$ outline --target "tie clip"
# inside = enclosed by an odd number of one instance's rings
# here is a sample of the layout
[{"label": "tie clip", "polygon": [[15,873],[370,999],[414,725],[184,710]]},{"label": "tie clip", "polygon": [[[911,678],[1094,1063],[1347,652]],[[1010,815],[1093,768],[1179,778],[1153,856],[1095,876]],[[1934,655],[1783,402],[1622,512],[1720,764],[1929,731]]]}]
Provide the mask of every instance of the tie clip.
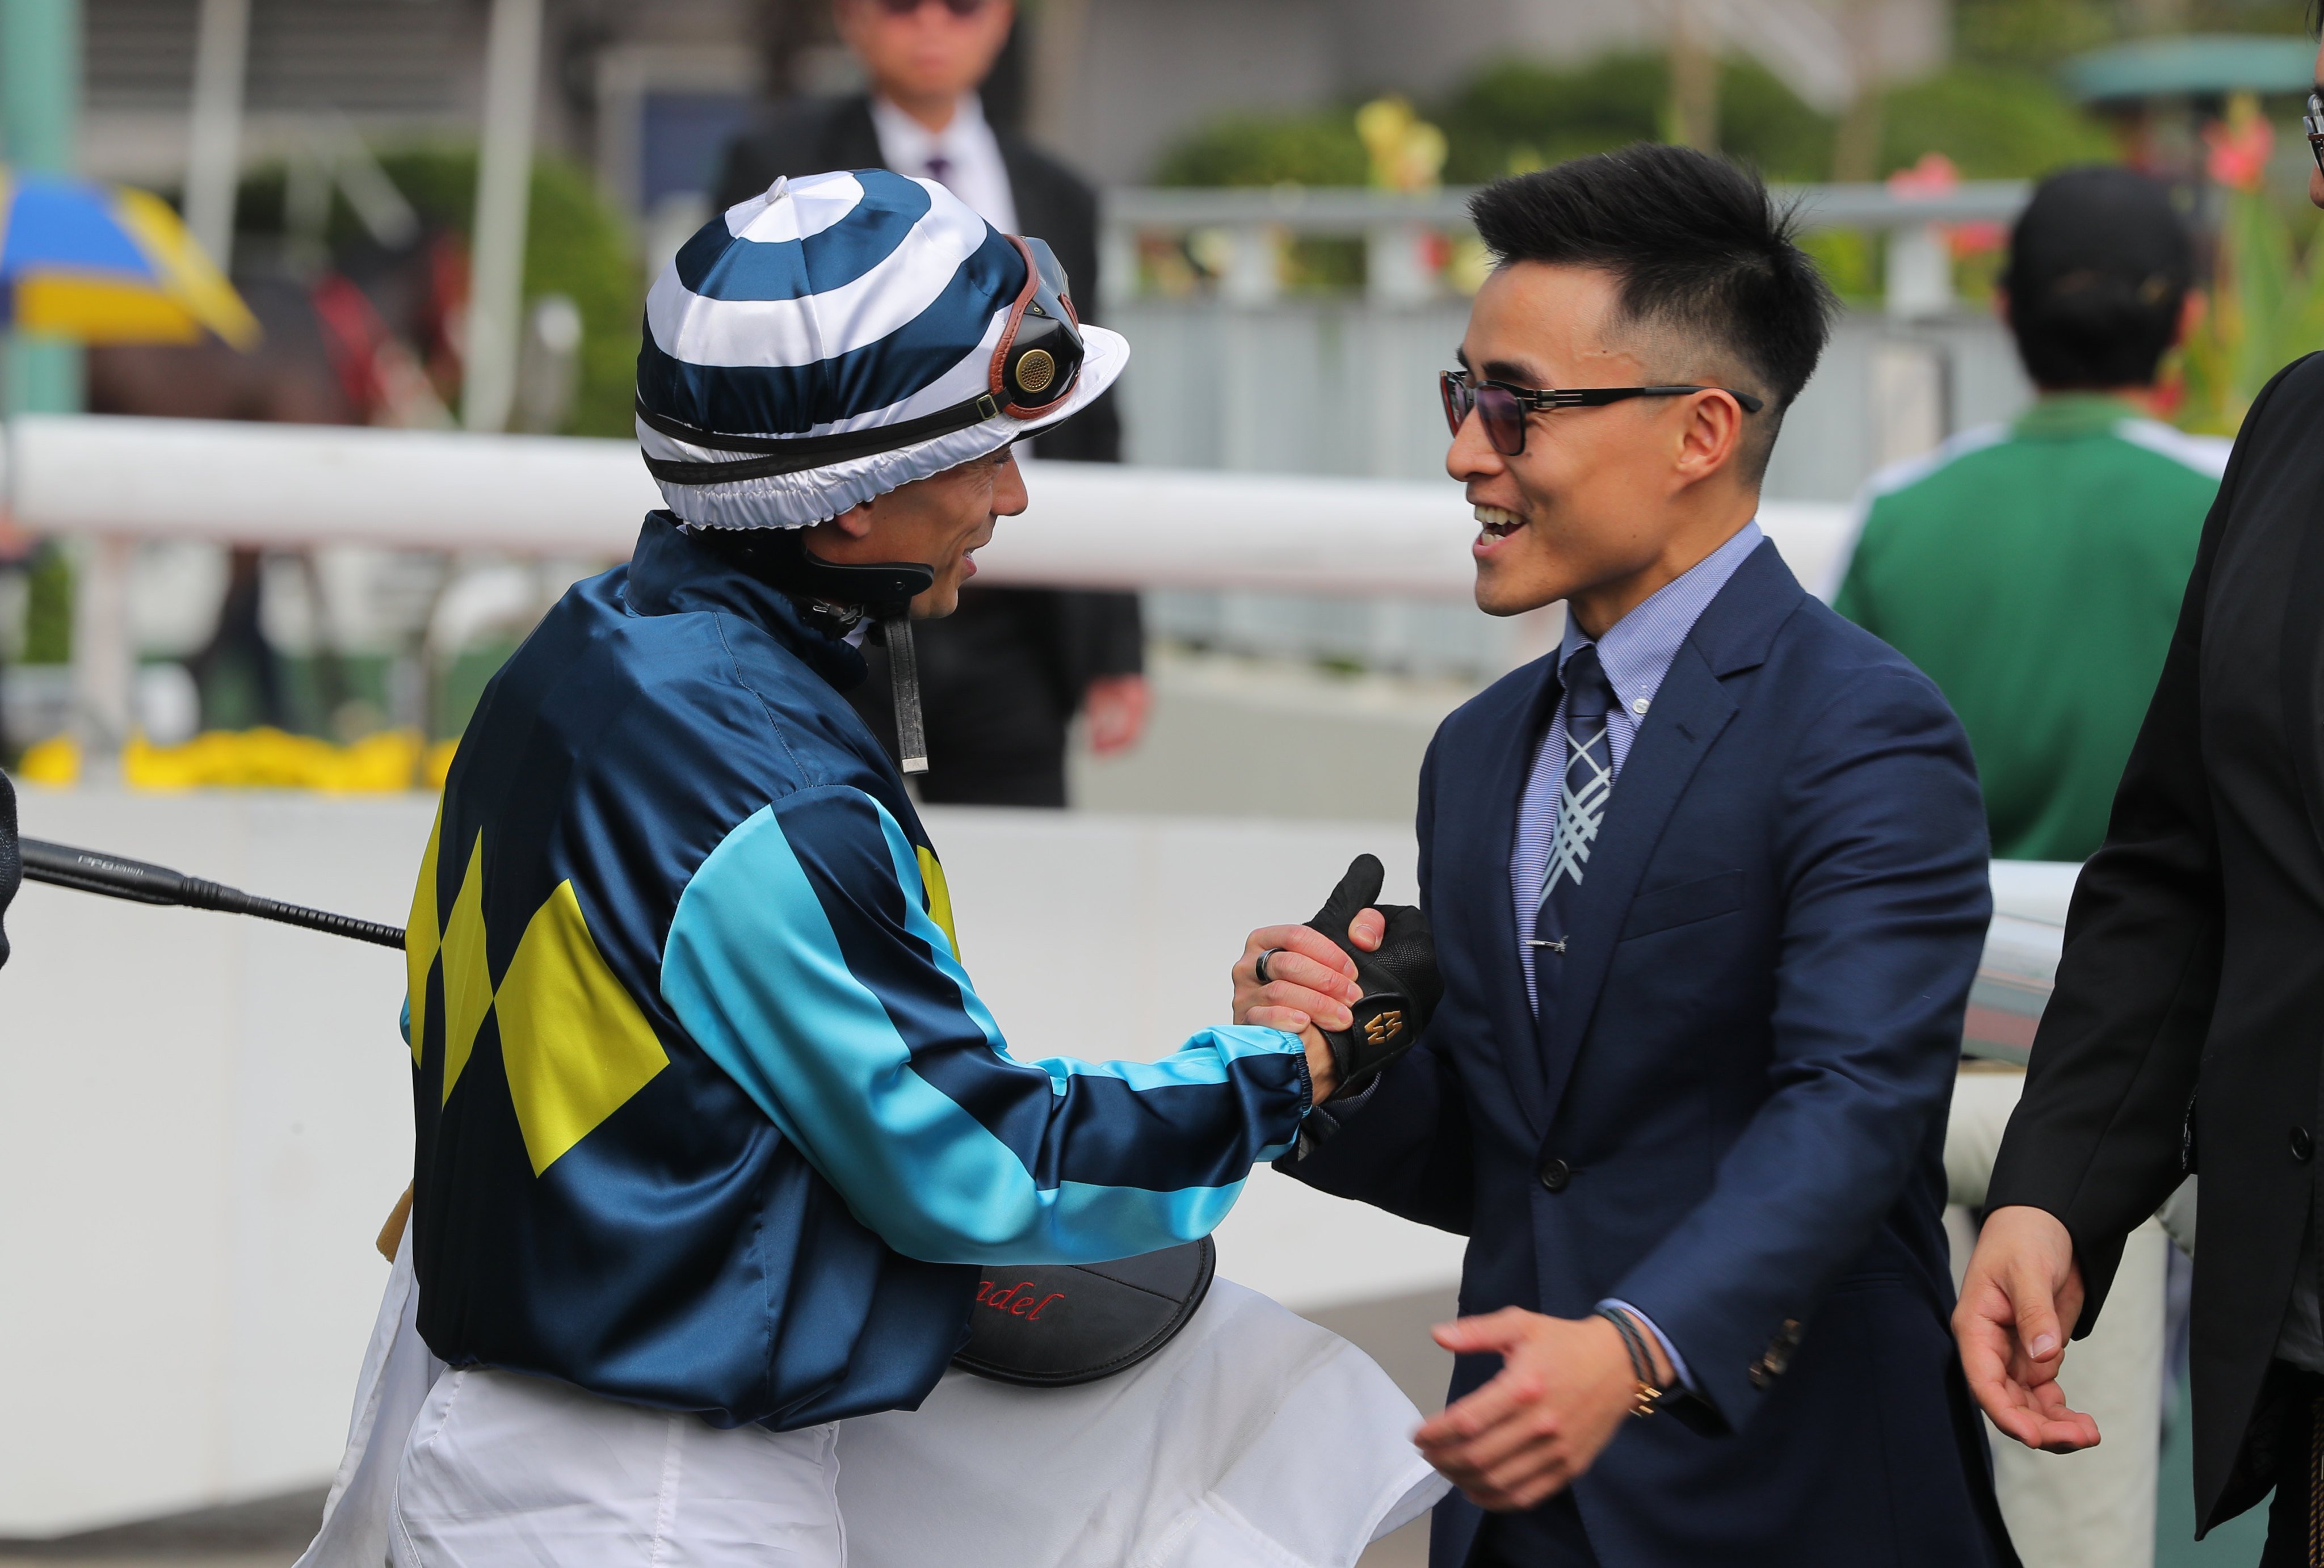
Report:
[{"label": "tie clip", "polygon": [[1552,941],[1545,939],[1523,939],[1523,945],[1528,947],[1545,949],[1562,955],[1566,951],[1566,939]]}]

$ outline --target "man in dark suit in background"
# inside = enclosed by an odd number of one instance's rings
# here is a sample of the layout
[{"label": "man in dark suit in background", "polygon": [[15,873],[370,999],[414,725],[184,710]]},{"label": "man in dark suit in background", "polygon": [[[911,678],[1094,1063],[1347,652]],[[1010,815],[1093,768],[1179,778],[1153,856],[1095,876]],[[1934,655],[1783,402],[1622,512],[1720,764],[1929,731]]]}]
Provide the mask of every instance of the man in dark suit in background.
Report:
[{"label": "man in dark suit in background", "polygon": [[[1562,650],[1508,676],[1444,721],[1420,777],[1419,879],[1445,990],[1421,1044],[1357,1101],[1317,1110],[1284,1170],[1306,1183],[1470,1237],[1457,1321],[1436,1334],[1457,1356],[1449,1407],[1416,1440],[1462,1493],[1435,1510],[1434,1567],[1983,1565],[2015,1562],[1993,1500],[1984,1438],[1950,1351],[1942,1138],[1968,995],[1989,915],[1984,819],[1967,741],[1937,690],[1897,654],[1806,595],[1753,521],[1773,440],[1825,344],[1832,298],[1753,176],[1687,149],[1640,146],[1498,183],[1471,204],[1496,261],[1445,386],[1452,472],[1477,511],[1478,604],[1497,615],[1567,602]],[[1259,931],[1234,973],[1239,1022],[1349,1028],[1337,954],[1303,927]]]},{"label": "man in dark suit in background", "polygon": [[[838,29],[872,78],[870,94],[792,106],[777,122],[730,146],[716,200],[722,208],[760,193],[779,176],[877,166],[944,183],[999,230],[1046,239],[1067,270],[1076,309],[1088,320],[1098,297],[1096,195],[1074,173],[1016,136],[988,125],[975,89],[990,73],[1015,21],[1012,0],[835,0]],[[924,799],[943,803],[1064,807],[1067,729],[1075,711],[1086,712],[1092,749],[1102,755],[1128,749],[1141,733],[1151,697],[1142,673],[1143,630],[1136,595],[1018,588],[964,589],[956,615],[916,630],[931,768],[918,785]],[[1039,438],[1033,455],[1066,460],[1119,462],[1121,434],[1112,393],[1071,421]],[[877,649],[867,649],[876,668],[850,697],[892,752],[896,740],[890,685]]]},{"label": "man in dark suit in background", "polygon": [[[2194,1506],[2205,1531],[2273,1494],[2263,1565],[2314,1564],[2324,1552],[2324,1288],[2319,1288],[2319,1223],[2324,1223],[2324,356],[2309,355],[2281,372],[2250,406],[2206,524],[2163,670],[2115,798],[2105,842],[2085,866],[2074,891],[2055,988],[2034,1040],[2026,1085],[2000,1149],[1955,1324],[1971,1388],[2001,1430],[2030,1446],[2067,1453],[2098,1441],[2096,1422],[2070,1407],[2058,1380],[2070,1336],[2087,1334],[2106,1296],[2127,1236],[2191,1172],[2200,1172],[2191,1318]],[[2311,202],[2324,208],[2324,106],[2310,97]]]}]

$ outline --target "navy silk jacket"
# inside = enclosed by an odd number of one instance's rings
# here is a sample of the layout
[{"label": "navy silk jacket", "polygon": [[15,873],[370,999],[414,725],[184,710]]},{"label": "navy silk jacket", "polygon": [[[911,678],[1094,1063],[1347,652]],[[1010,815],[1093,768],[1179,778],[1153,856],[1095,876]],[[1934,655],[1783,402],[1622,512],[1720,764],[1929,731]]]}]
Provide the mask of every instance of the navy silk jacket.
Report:
[{"label": "navy silk jacket", "polygon": [[854,649],[805,624],[790,600],[699,548],[666,513],[653,513],[630,565],[573,586],[491,683],[462,742],[419,880],[407,944],[418,1140],[413,1217],[421,1335],[443,1360],[552,1376],[612,1397],[785,1429],[919,1402],[964,1339],[980,1264],[1098,1260],[1149,1251],[1205,1234],[1225,1215],[1251,1165],[1289,1147],[1309,1103],[1305,1057],[1296,1038],[1253,1027],[1206,1030],[1157,1063],[1016,1062],[959,962],[943,872],[896,770],[836,687],[863,674]]}]

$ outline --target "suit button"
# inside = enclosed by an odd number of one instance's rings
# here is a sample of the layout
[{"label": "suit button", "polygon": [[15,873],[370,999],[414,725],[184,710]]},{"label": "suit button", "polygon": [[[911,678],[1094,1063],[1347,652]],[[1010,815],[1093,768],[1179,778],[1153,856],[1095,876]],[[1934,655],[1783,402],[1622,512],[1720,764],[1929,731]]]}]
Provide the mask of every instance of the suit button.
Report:
[{"label": "suit button", "polygon": [[2305,1128],[2295,1126],[2290,1130],[2289,1139],[2291,1151],[2295,1160],[2301,1163],[2307,1163],[2314,1154],[2315,1141],[2310,1132]]},{"label": "suit button", "polygon": [[1541,1184],[1550,1193],[1555,1194],[1563,1192],[1570,1183],[1572,1170],[1563,1159],[1553,1158],[1545,1160],[1539,1168],[1538,1174]]}]

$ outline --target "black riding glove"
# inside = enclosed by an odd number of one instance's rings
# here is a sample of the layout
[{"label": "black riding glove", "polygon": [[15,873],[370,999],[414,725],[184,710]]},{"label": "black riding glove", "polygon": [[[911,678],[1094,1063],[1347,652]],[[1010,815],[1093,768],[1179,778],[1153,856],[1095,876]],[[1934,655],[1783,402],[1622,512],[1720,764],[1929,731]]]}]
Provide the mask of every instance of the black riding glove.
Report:
[{"label": "black riding glove", "polygon": [[[1442,996],[1443,988],[1427,918],[1417,907],[1379,903],[1386,872],[1378,857],[1360,854],[1309,925],[1342,948],[1355,963],[1361,998],[1351,1005],[1352,1025],[1346,1030],[1322,1030],[1333,1052],[1340,1080],[1333,1100],[1360,1093],[1378,1075],[1416,1044]],[[1348,935],[1350,921],[1364,908],[1377,908],[1387,920],[1383,941],[1377,952],[1366,953],[1351,945]]]}]

